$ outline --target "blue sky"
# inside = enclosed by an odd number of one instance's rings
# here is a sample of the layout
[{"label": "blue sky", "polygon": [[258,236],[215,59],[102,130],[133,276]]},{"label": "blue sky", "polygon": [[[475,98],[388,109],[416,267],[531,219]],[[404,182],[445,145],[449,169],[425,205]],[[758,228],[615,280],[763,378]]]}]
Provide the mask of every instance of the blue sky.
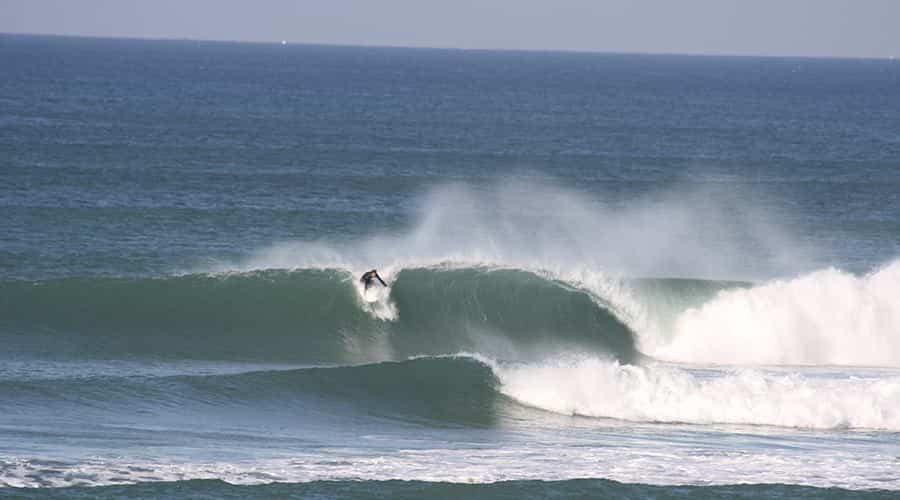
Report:
[{"label": "blue sky", "polygon": [[584,51],[859,57],[900,57],[900,0],[545,0],[444,0],[254,0],[0,0],[0,32],[154,38],[180,38],[221,40],[280,41],[339,44],[512,49],[575,50]]}]

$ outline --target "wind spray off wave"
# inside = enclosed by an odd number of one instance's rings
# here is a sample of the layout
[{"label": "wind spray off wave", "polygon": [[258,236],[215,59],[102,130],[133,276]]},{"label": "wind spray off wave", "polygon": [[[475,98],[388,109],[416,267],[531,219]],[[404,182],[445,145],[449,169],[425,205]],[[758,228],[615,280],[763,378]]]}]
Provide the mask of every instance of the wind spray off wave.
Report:
[{"label": "wind spray off wave", "polygon": [[[895,262],[864,278],[836,269],[806,270],[798,279],[780,279],[808,265],[808,252],[758,207],[721,205],[717,198],[707,199],[702,192],[675,190],[652,199],[638,199],[623,207],[610,207],[575,190],[531,181],[489,185],[481,190],[456,184],[435,188],[422,198],[414,225],[408,231],[350,241],[294,241],[261,249],[245,261],[223,265],[221,270],[296,269],[335,268],[358,274],[375,265],[389,276],[399,276],[408,270],[437,267],[467,269],[482,268],[526,271],[578,291],[627,327],[640,353],[668,361],[721,364],[826,364],[900,366],[900,320],[896,302],[899,264]],[[389,296],[378,302],[376,316],[386,320],[417,313],[414,301],[396,310]],[[455,304],[478,303],[477,286],[451,300]],[[450,288],[453,282],[449,274],[439,278]],[[438,310],[440,305],[432,304],[426,310]]]}]

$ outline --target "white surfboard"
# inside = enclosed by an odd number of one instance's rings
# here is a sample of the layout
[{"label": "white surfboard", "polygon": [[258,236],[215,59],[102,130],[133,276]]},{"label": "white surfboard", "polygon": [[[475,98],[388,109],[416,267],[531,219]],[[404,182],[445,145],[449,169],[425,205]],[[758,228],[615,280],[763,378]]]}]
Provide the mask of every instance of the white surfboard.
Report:
[{"label": "white surfboard", "polygon": [[369,288],[363,292],[363,298],[365,302],[369,303],[373,303],[379,301],[380,295],[377,290],[373,288]]}]

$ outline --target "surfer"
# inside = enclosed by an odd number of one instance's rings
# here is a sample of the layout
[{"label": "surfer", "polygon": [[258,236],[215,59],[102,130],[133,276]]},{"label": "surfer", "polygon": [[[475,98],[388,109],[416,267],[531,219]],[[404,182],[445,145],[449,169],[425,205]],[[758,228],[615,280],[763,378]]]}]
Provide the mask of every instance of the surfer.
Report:
[{"label": "surfer", "polygon": [[387,287],[387,285],[378,274],[377,270],[373,269],[365,273],[361,276],[360,280],[364,285],[364,289],[367,290],[371,286],[374,279],[377,279],[383,286]]}]

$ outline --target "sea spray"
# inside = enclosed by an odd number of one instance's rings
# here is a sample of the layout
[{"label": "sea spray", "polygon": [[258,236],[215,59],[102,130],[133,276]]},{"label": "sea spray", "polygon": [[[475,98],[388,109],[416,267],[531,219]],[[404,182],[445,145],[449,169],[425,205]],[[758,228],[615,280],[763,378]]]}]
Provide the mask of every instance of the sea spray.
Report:
[{"label": "sea spray", "polygon": [[234,262],[222,262],[214,271],[277,269],[336,268],[351,270],[357,276],[374,267],[387,272],[456,262],[466,266],[484,265],[534,270],[547,269],[565,273],[584,269],[610,276],[724,279],[767,279],[809,266],[812,250],[791,238],[781,219],[762,208],[741,202],[749,197],[716,185],[716,190],[676,185],[667,190],[635,198],[624,205],[596,197],[578,189],[561,185],[549,178],[533,176],[524,180],[503,177],[478,187],[460,183],[441,184],[433,187],[419,197],[408,228],[381,234],[348,235],[341,239],[303,239],[283,242],[257,249],[249,258]]}]

